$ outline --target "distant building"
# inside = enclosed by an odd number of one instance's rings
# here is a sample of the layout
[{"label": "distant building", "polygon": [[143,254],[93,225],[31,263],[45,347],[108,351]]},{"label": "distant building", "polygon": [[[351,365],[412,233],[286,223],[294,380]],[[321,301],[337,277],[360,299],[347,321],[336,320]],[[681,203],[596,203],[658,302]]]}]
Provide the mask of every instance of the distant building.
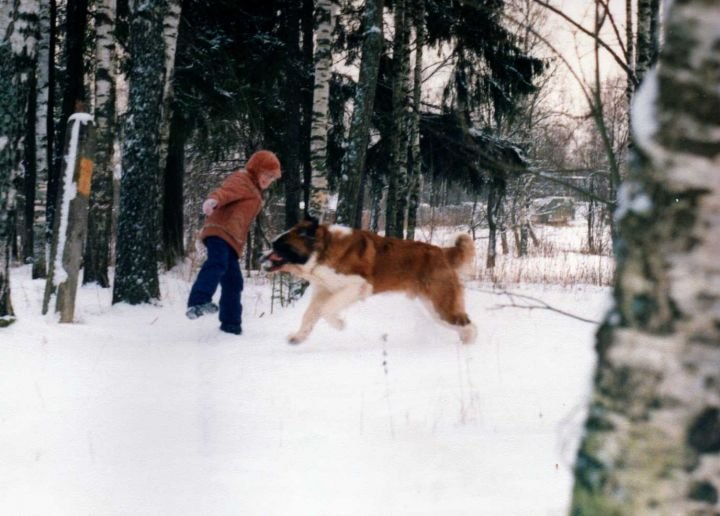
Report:
[{"label": "distant building", "polygon": [[534,224],[542,224],[563,225],[568,224],[575,218],[576,203],[571,197],[546,197],[544,198],[536,199],[532,201],[531,219]]}]

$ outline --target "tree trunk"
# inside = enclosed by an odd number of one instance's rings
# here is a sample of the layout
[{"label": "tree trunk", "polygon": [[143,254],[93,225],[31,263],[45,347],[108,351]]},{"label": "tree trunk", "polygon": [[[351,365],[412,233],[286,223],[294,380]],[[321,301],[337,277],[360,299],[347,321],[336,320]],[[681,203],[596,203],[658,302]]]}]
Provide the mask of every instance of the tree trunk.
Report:
[{"label": "tree trunk", "polygon": [[[178,180],[177,170],[172,170],[170,176],[166,175],[170,168],[168,155],[172,128],[173,114],[172,110],[174,91],[175,62],[181,14],[181,0],[167,0],[167,6],[163,28],[164,52],[164,80],[161,110],[159,157],[159,190],[161,194],[161,201],[158,208],[158,220],[160,220],[160,232],[158,236],[160,244],[160,255],[163,259],[162,263],[169,269],[177,262],[171,258],[177,254],[177,242],[174,232],[178,224],[182,229],[182,220],[177,220],[177,204],[179,199],[173,196],[167,197],[168,192],[177,193],[178,189],[182,189],[182,184],[167,184]],[[168,218],[175,214],[174,220]]]},{"label": "tree trunk", "polygon": [[[10,212],[14,199],[13,179],[17,172],[19,161],[18,147],[20,142],[23,129],[18,118],[15,114],[21,111],[18,79],[16,73],[15,57],[10,42],[4,37],[0,42],[0,328],[7,326],[15,320],[11,299],[10,276],[11,247],[10,236],[12,234]],[[1,35],[5,36],[6,27],[0,25]],[[0,2],[0,6],[4,9],[9,7]],[[5,20],[0,19],[0,24]],[[4,12],[0,16],[5,16]]]},{"label": "tree trunk", "polygon": [[285,227],[292,227],[300,220],[300,205],[302,198],[301,165],[300,160],[300,145],[301,129],[300,120],[303,95],[300,86],[302,80],[300,71],[302,60],[300,45],[300,4],[295,0],[286,0],[282,18],[285,49],[285,78],[283,90],[284,103],[287,115],[282,128],[284,134],[283,181],[285,193]]},{"label": "tree trunk", "polygon": [[[302,200],[306,214],[311,205],[312,183],[311,138],[313,115],[314,83],[314,74],[303,74],[301,89],[302,95],[301,111],[302,115],[300,157],[303,181]],[[314,0],[302,0],[300,20],[302,39],[302,62],[305,67],[314,69]],[[330,117],[330,111],[327,116]]]},{"label": "tree trunk", "polygon": [[659,48],[659,0],[638,0],[637,35],[637,51],[636,55],[635,72],[638,82],[642,81],[648,71],[657,60]]},{"label": "tree trunk", "polygon": [[327,208],[328,188],[327,165],[328,117],[330,84],[332,61],[332,35],[335,19],[335,6],[332,0],[318,0],[315,13],[317,28],[315,54],[313,106],[310,147],[312,170],[310,203],[309,212],[321,219]]},{"label": "tree trunk", "polygon": [[365,166],[369,136],[370,121],[373,110],[379,65],[383,47],[383,22],[382,17],[384,0],[367,0],[364,19],[364,36],[359,78],[358,80],[347,148],[343,161],[342,171],[341,199],[338,210],[338,222],[360,228],[361,222],[356,215],[362,208],[360,185]]},{"label": "tree trunk", "polygon": [[598,333],[599,363],[586,431],[577,459],[573,514],[656,514],[663,515],[716,514],[720,482],[720,324],[717,258],[720,251],[720,186],[716,170],[720,144],[716,129],[720,121],[720,61],[716,46],[720,38],[720,4],[703,0],[689,0],[672,4],[668,16],[667,38],[657,71],[648,73],[634,100],[635,141],[640,157],[619,194],[620,204],[616,214],[621,247],[614,289],[615,306]]},{"label": "tree trunk", "polygon": [[406,238],[410,240],[414,240],[417,223],[417,215],[422,187],[422,160],[420,144],[420,127],[423,55],[423,48],[425,40],[425,19],[424,0],[415,0],[414,18],[415,34],[415,62],[413,72],[413,109],[410,118],[410,152],[409,175],[409,194],[407,228]]},{"label": "tree trunk", "polygon": [[382,202],[384,187],[384,180],[379,174],[375,174],[370,177],[370,209],[368,226],[369,230],[375,233],[378,233],[380,229],[380,218],[382,210]]},{"label": "tree trunk", "polygon": [[528,174],[519,176],[515,182],[515,207],[514,211],[515,223],[518,229],[519,237],[517,252],[519,257],[528,255],[528,237],[531,233],[530,228],[530,190],[535,176]]},{"label": "tree trunk", "polygon": [[165,62],[163,24],[167,8],[167,3],[148,0],[137,0],[131,17],[129,45],[131,58],[129,102],[122,156],[121,196],[118,224],[116,270],[113,294],[113,303],[124,302],[131,304],[147,303],[160,297],[157,264],[157,217],[161,112],[158,94],[164,88]]},{"label": "tree trunk", "polygon": [[13,228],[11,213],[15,208],[15,180],[19,176],[20,160],[22,156],[26,117],[22,116],[27,110],[30,91],[28,79],[32,73],[37,50],[36,37],[39,5],[37,1],[26,0],[21,2],[15,2],[8,0],[0,0],[0,327],[6,326],[14,322],[14,313],[11,300],[10,267]]},{"label": "tree trunk", "polygon": [[66,166],[58,192],[58,205],[56,213],[51,256],[43,306],[43,314],[48,312],[51,294],[57,293],[55,311],[60,313],[60,322],[73,322],[79,273],[82,257],[82,250],[86,235],[88,223],[88,208],[94,165],[92,157],[94,150],[94,129],[91,116],[86,113],[76,113],[71,117],[69,138],[66,145],[65,162]]},{"label": "tree trunk", "polygon": [[[625,59],[629,69],[634,69],[633,65],[635,61],[634,45],[635,37],[633,29],[633,0],[625,0],[626,37],[625,48]],[[628,104],[628,116],[629,118],[630,107],[633,95],[636,88],[636,79],[630,71],[627,75],[626,92],[626,96]]]},{"label": "tree trunk", "polygon": [[163,203],[163,211],[161,228],[163,244],[161,253],[165,268],[169,270],[177,264],[185,254],[183,238],[184,231],[183,220],[184,194],[183,188],[185,173],[185,146],[187,138],[187,130],[182,114],[174,112],[170,127],[168,152],[164,177],[164,189],[163,198],[172,201]]},{"label": "tree trunk", "polygon": [[164,171],[169,137],[171,120],[172,116],[171,109],[171,105],[174,94],[173,87],[175,67],[175,61],[181,12],[181,0],[166,0],[167,4],[167,9],[163,26],[164,52],[164,79],[162,100],[161,121],[161,134],[159,155],[160,157],[160,170]]},{"label": "tree trunk", "polygon": [[84,107],[77,104],[86,102],[86,94],[84,84],[85,69],[84,64],[85,38],[87,26],[87,10],[88,0],[68,0],[66,6],[65,47],[64,51],[65,77],[61,110],[61,117],[59,121],[56,141],[59,150],[53,158],[53,162],[48,180],[46,217],[48,228],[52,228],[54,224],[54,213],[60,177],[63,170],[63,161],[62,150],[66,139],[67,121],[77,110],[83,111]]},{"label": "tree trunk", "polygon": [[89,219],[93,222],[89,224],[84,256],[84,265],[83,284],[96,283],[103,288],[110,288],[109,272],[112,221],[113,193],[113,145],[116,133],[115,102],[115,38],[114,34],[115,22],[115,0],[104,0],[96,4],[95,23],[96,36],[95,111],[95,167],[89,211]]},{"label": "tree trunk", "polygon": [[49,251],[49,246],[46,216],[47,192],[47,186],[50,165],[52,158],[52,135],[53,123],[50,108],[51,70],[54,66],[52,57],[55,45],[51,45],[52,33],[54,29],[51,14],[53,1],[41,0],[39,14],[39,31],[38,52],[36,62],[35,132],[36,170],[34,200],[32,224],[33,232],[33,264],[32,275],[34,279],[46,277],[47,271],[47,255]]},{"label": "tree trunk", "polygon": [[503,202],[504,194],[504,184],[501,179],[494,177],[489,181],[488,188],[487,215],[488,225],[488,245],[486,263],[486,269],[493,269],[496,263],[496,250],[497,232],[500,208]]},{"label": "tree trunk", "polygon": [[406,0],[396,0],[394,6],[395,11],[394,16],[393,72],[392,103],[392,124],[390,138],[390,155],[391,163],[388,183],[385,234],[392,237],[403,238],[408,189],[408,172],[407,168],[408,160],[408,115],[407,110],[408,102],[409,56],[408,50],[409,30],[409,19],[407,12]]},{"label": "tree trunk", "polygon": [[35,212],[35,193],[38,176],[37,172],[36,125],[36,99],[37,83],[35,74],[30,74],[28,78],[28,93],[25,128],[24,147],[24,174],[22,202],[23,206],[21,246],[23,263],[32,263],[34,242],[33,224]]}]

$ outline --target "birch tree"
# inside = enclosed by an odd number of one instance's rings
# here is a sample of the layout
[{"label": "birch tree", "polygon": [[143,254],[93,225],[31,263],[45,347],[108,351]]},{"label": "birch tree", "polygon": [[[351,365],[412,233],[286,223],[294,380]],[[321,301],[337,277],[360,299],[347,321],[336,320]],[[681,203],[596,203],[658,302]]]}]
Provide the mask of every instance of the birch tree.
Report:
[{"label": "birch tree", "polygon": [[116,0],[97,0],[95,18],[96,43],[95,52],[96,59],[95,82],[95,163],[89,211],[89,224],[84,256],[84,266],[83,283],[95,283],[107,289],[110,285],[108,272],[109,266],[112,223],[113,189],[113,146],[116,135],[115,104],[115,53],[116,47],[114,31],[116,15]]},{"label": "birch tree", "polygon": [[165,166],[170,128],[171,111],[170,107],[173,96],[173,84],[177,44],[179,27],[181,16],[181,0],[167,0],[167,8],[163,22],[164,74],[163,92],[162,97],[160,155],[160,169],[163,170]]},{"label": "birch tree", "polygon": [[648,73],[633,102],[634,140],[640,156],[619,193],[619,207],[616,214],[620,239],[614,296],[615,306],[598,332],[599,362],[585,435],[577,457],[572,514],[651,514],[655,515],[716,514],[720,486],[720,276],[716,260],[720,252],[720,184],[718,177],[720,106],[720,55],[716,49],[720,36],[720,4],[703,0],[689,0],[672,4],[668,13],[667,37],[657,70]]},{"label": "birch tree", "polygon": [[311,177],[310,214],[321,217],[327,208],[328,187],[327,166],[327,152],[330,84],[332,61],[332,36],[337,6],[332,0],[318,0],[315,9],[315,16],[317,28],[314,57],[315,63],[311,134],[310,139],[310,159],[312,168]]},{"label": "birch tree", "polygon": [[36,36],[39,5],[37,1],[27,0],[21,2],[5,0],[0,0],[0,327],[7,326],[15,320],[11,299],[10,270],[12,222],[11,211],[15,209],[15,179],[19,176],[25,131],[24,122],[27,118],[21,115],[27,112],[28,100],[30,94],[29,79],[32,73],[37,50]]},{"label": "birch tree", "polygon": [[364,32],[360,70],[346,152],[343,161],[342,168],[341,201],[338,207],[338,222],[360,228],[361,219],[363,179],[369,138],[370,122],[373,110],[380,58],[383,50],[383,15],[384,0],[367,0],[365,5],[364,24]]},{"label": "birch tree", "polygon": [[161,105],[158,92],[163,91],[165,74],[165,54],[163,32],[163,25],[168,3],[148,0],[137,0],[131,16],[129,45],[131,64],[129,74],[129,104],[122,153],[122,171],[117,243],[116,272],[113,290],[113,303],[126,302],[133,304],[147,303],[160,297],[157,264],[157,236],[160,132],[161,128]]},{"label": "birch tree", "polygon": [[642,81],[647,72],[657,59],[659,48],[659,0],[638,0],[637,9],[637,40],[635,62],[635,74],[638,81]]},{"label": "birch tree", "polygon": [[[164,82],[161,109],[161,134],[159,154],[160,178],[160,190],[162,197],[161,208],[158,213],[161,224],[160,232],[161,252],[165,265],[168,269],[174,266],[182,253],[182,239],[176,236],[182,233],[183,171],[178,169],[178,163],[174,161],[178,154],[170,157],[170,145],[178,146],[178,126],[173,127],[172,121],[179,119],[174,117],[173,109],[175,69],[182,6],[180,0],[168,0],[168,7],[163,25],[164,53]],[[180,138],[180,145],[184,145],[184,138]],[[170,140],[174,137],[175,141]]]},{"label": "birch tree", "polygon": [[47,201],[47,186],[53,146],[50,138],[52,123],[52,117],[50,111],[50,70],[53,65],[51,44],[51,8],[49,0],[40,0],[39,5],[38,32],[38,45],[35,72],[36,81],[35,124],[36,174],[32,225],[33,231],[33,263],[32,278],[38,278],[45,277],[47,268],[47,257],[49,242],[49,233],[46,224],[45,212]]}]

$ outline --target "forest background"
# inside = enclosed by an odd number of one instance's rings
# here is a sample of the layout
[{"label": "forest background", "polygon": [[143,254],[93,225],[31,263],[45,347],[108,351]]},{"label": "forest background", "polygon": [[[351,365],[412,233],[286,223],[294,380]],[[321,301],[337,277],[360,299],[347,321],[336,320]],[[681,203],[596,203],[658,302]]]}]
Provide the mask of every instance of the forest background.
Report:
[{"label": "forest background", "polygon": [[[250,271],[273,234],[296,223],[305,212],[354,227],[364,227],[398,238],[415,238],[418,229],[438,225],[488,231],[484,270],[492,271],[509,234],[519,257],[540,244],[533,228],[536,199],[567,198],[584,205],[586,235],[583,252],[616,257],[615,306],[598,333],[599,372],[585,440],[579,453],[576,503],[611,508],[626,496],[638,507],[717,504],[717,487],[707,474],[717,466],[720,420],[717,363],[717,274],[708,258],[718,241],[713,213],[717,191],[717,59],[710,51],[717,42],[718,6],[699,0],[661,6],[659,0],[573,2],[573,8],[542,0],[232,1],[1,1],[0,8],[0,320],[5,327],[14,322],[10,267],[31,262],[35,278],[58,273],[52,253],[66,244],[65,224],[80,223],[82,281],[113,289],[113,303],[144,304],[160,297],[158,274],[193,254],[201,201],[207,192],[257,148],[272,148],[283,162],[283,178],[270,193],[264,214],[253,227],[244,261]],[[59,215],[68,197],[83,200],[78,221],[68,223]],[[549,34],[558,22],[566,25],[578,39]],[[661,465],[650,460],[660,448],[669,459]],[[646,445],[637,444],[638,427],[651,437]],[[633,353],[640,345],[651,359],[638,359]],[[630,466],[616,459],[626,453],[636,459]],[[628,385],[639,396],[627,400]],[[48,281],[49,295],[58,284]]]}]

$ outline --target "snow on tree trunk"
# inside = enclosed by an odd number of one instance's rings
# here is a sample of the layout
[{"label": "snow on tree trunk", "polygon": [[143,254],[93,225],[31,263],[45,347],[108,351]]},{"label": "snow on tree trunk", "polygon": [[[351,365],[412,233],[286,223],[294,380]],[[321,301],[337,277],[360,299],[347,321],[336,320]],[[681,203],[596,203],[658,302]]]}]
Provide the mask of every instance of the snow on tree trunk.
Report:
[{"label": "snow on tree trunk", "polygon": [[25,135],[24,123],[26,119],[22,114],[27,112],[30,84],[28,79],[32,73],[37,50],[37,25],[39,5],[37,1],[28,0],[20,1],[0,0],[0,327],[7,326],[15,320],[12,304],[9,271],[12,245],[9,238],[12,234],[10,213],[15,209],[15,193],[14,180],[19,174],[20,162],[23,151],[23,139]]},{"label": "snow on tree trunk", "polygon": [[329,96],[332,61],[332,35],[335,19],[335,11],[337,7],[332,0],[317,0],[315,14],[317,26],[317,33],[315,41],[315,62],[313,104],[310,144],[310,158],[312,167],[311,178],[310,213],[321,218],[327,208],[328,194],[327,161],[328,116]]},{"label": "snow on tree trunk", "polygon": [[47,221],[48,227],[54,227],[54,223],[56,199],[61,175],[64,169],[62,148],[67,138],[67,120],[77,111],[86,109],[78,104],[84,103],[88,97],[85,87],[84,80],[86,71],[85,60],[88,7],[88,0],[68,0],[65,5],[64,29],[61,41],[65,40],[62,60],[65,67],[64,74],[61,113],[57,128],[57,140],[60,148],[56,150],[48,179],[47,198]]},{"label": "snow on tree trunk", "polygon": [[83,247],[88,226],[88,205],[91,189],[94,164],[92,156],[94,152],[94,128],[92,122],[92,116],[86,113],[74,113],[68,122],[70,129],[65,156],[65,168],[58,192],[58,208],[55,219],[48,274],[43,305],[43,314],[48,312],[52,295],[56,293],[56,302],[55,311],[60,313],[60,322],[72,322],[74,317],[75,298],[76,294]]},{"label": "snow on tree trunk", "polygon": [[161,103],[158,96],[165,86],[165,54],[163,32],[163,25],[168,3],[148,0],[137,0],[131,15],[129,46],[131,58],[131,68],[129,72],[129,103],[122,152],[122,171],[116,259],[116,272],[113,290],[113,303],[126,302],[133,304],[147,303],[160,297],[157,264],[159,157],[161,122]]},{"label": "snow on tree trunk", "polygon": [[616,216],[619,231],[618,262],[614,293],[615,305],[598,333],[599,362],[585,435],[577,457],[573,514],[717,514],[720,483],[720,272],[717,265],[720,254],[720,184],[718,172],[720,109],[720,4],[703,0],[688,0],[671,5],[668,15],[667,37],[657,70],[647,74],[633,101],[633,130],[640,157],[620,191]]},{"label": "snow on tree trunk", "polygon": [[415,0],[414,20],[415,30],[415,60],[413,72],[413,110],[410,116],[410,153],[411,159],[409,173],[409,195],[407,225],[407,239],[414,240],[417,223],[417,214],[422,186],[422,160],[420,142],[420,125],[423,57],[423,48],[425,40],[425,13],[423,0]]},{"label": "snow on tree trunk", "polygon": [[383,22],[382,17],[384,0],[367,0],[364,17],[364,36],[362,50],[362,57],[347,147],[342,166],[341,200],[338,206],[338,222],[357,227],[361,224],[362,197],[361,188],[364,173],[369,137],[370,120],[373,110],[379,65],[383,47]]},{"label": "snow on tree trunk", "polygon": [[39,37],[36,64],[36,88],[35,121],[36,177],[34,201],[33,230],[33,265],[32,278],[44,278],[47,270],[47,257],[49,250],[48,232],[45,218],[47,198],[47,184],[49,173],[49,166],[51,158],[48,131],[50,79],[50,68],[53,64],[50,58],[50,35],[51,31],[50,4],[49,0],[41,0],[39,4]]},{"label": "snow on tree trunk", "polygon": [[110,286],[108,271],[109,267],[112,223],[113,191],[113,145],[116,133],[115,102],[115,38],[114,34],[115,20],[115,0],[103,0],[97,2],[95,17],[96,42],[95,105],[95,171],[93,177],[93,187],[90,202],[90,213],[89,217],[92,222],[88,228],[87,241],[85,249],[83,283],[96,283],[106,289]]}]

